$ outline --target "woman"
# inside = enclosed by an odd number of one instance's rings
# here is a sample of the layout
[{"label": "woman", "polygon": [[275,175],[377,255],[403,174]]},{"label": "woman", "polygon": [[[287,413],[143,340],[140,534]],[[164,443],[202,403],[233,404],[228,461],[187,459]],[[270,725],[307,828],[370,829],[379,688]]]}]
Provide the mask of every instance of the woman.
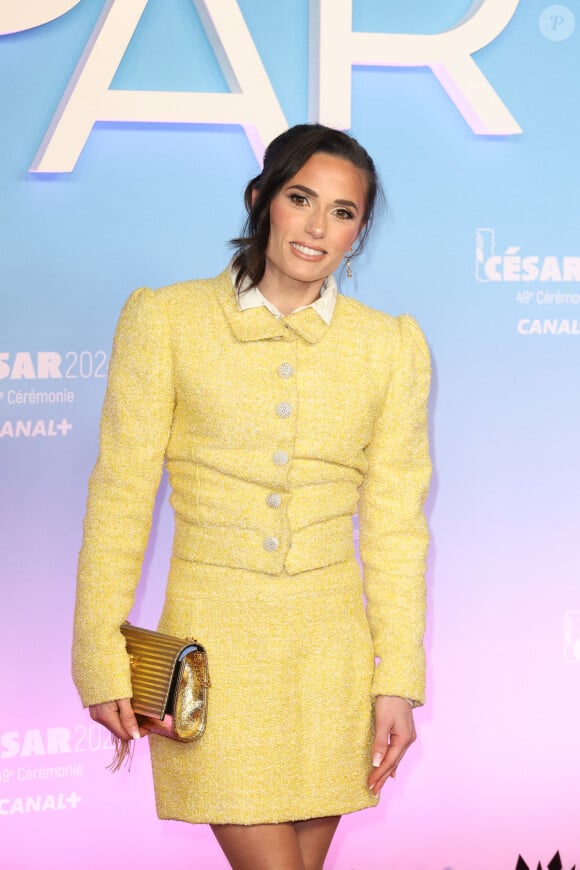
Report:
[{"label": "woman", "polygon": [[[246,187],[248,221],[231,266],[215,279],[182,283],[158,291],[136,290],[125,306],[117,329],[101,428],[100,454],[91,479],[79,569],[73,664],[75,680],[90,715],[123,740],[140,736],[131,708],[129,667],[119,627],[130,611],[149,532],[153,504],[164,461],[169,473],[176,524],[173,552],[160,631],[183,637],[195,635],[207,648],[212,682],[207,731],[197,744],[180,744],[154,735],[150,737],[158,816],[210,824],[231,865],[239,870],[311,870],[321,868],[341,814],[373,805],[415,736],[412,707],[424,702],[424,575],[427,534],[422,508],[430,473],[426,430],[429,354],[420,330],[409,316],[393,318],[337,293],[333,272],[360,250],[369,229],[379,185],[372,159],[351,136],[319,125],[298,125],[275,139],[266,152],[263,171]],[[352,516],[358,507],[366,605],[364,610],[360,572],[353,549]]]}]

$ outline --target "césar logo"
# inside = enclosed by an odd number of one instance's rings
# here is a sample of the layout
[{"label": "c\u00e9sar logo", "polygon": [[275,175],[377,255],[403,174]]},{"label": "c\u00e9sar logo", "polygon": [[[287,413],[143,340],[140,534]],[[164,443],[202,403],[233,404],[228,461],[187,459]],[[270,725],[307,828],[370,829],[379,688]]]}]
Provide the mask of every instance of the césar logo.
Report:
[{"label": "c\u00e9sar logo", "polygon": [[[289,125],[237,0],[194,0],[197,11],[231,91],[224,93],[205,93],[174,91],[130,91],[110,87],[149,0],[109,0],[105,4],[31,166],[30,172],[71,173],[96,122],[243,125],[259,164],[263,157],[264,146]],[[479,0],[446,30],[430,34],[361,32],[352,30],[353,0],[311,0],[309,7],[309,62],[310,119],[342,130],[351,128],[351,80],[353,67],[417,68],[428,67],[476,135],[515,135],[523,131],[472,56],[492,42],[507,28],[521,0]],[[15,0],[3,0],[0,10],[0,34],[20,31],[53,20],[78,4],[72,0],[38,0],[33,4]]]},{"label": "c\u00e9sar logo", "polygon": [[479,282],[580,282],[580,256],[576,255],[558,256],[554,255],[522,254],[519,245],[508,245],[502,253],[496,253],[496,243],[495,230],[491,228],[479,227],[476,232],[475,278]]},{"label": "c\u00e9sar logo", "polygon": [[18,757],[26,758],[36,756],[67,754],[72,752],[71,741],[71,732],[69,728],[63,727],[49,727],[44,732],[39,729],[28,729],[22,732],[17,730],[7,731],[0,734],[0,759],[7,759]]}]

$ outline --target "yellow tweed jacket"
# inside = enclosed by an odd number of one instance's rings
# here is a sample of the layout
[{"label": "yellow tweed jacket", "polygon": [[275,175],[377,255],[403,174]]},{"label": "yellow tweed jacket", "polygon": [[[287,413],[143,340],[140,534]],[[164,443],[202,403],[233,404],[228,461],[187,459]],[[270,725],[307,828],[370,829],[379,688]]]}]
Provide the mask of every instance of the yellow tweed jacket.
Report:
[{"label": "yellow tweed jacket", "polygon": [[378,660],[373,681],[373,693],[406,696],[418,704],[424,700],[424,576],[428,534],[422,508],[430,476],[426,411],[430,371],[429,352],[419,327],[410,316],[392,317],[340,295],[329,327],[311,307],[278,320],[263,307],[239,312],[228,269],[214,279],[181,283],[155,291],[140,288],[126,302],[116,332],[102,417],[99,456],[91,478],[80,560],[73,651],[73,675],[85,706],[131,695],[129,667],[118,627],[130,612],[150,529],[153,505],[165,461],[169,475],[175,519],[174,554],[191,561],[274,574],[293,574],[338,563],[353,556],[352,515],[358,510],[368,618]]}]

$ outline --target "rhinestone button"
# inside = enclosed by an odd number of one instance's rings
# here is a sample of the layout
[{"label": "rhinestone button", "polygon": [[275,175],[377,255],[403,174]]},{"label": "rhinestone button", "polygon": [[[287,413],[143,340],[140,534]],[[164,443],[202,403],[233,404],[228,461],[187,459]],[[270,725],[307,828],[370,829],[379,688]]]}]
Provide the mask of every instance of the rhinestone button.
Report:
[{"label": "rhinestone button", "polygon": [[293,366],[289,363],[285,362],[280,365],[277,370],[278,374],[281,378],[290,378],[294,374],[294,370]]},{"label": "rhinestone button", "polygon": [[284,450],[276,450],[273,455],[273,461],[276,466],[283,466],[287,464],[289,460],[289,454]]},{"label": "rhinestone button", "polygon": [[286,402],[280,402],[276,407],[276,415],[281,418],[286,418],[290,416],[292,412],[292,408],[290,404]]},{"label": "rhinestone button", "polygon": [[279,539],[274,536],[269,536],[264,539],[263,546],[265,551],[270,552],[275,552],[279,547]]},{"label": "rhinestone button", "polygon": [[266,501],[267,505],[272,508],[279,508],[282,502],[282,496],[278,493],[272,493],[267,496]]}]

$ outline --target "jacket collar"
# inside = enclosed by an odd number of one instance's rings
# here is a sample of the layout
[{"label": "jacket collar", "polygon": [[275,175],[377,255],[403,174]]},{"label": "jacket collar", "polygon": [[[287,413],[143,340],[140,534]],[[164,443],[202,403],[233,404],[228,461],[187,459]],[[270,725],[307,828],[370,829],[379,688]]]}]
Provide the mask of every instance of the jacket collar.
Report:
[{"label": "jacket collar", "polygon": [[329,327],[315,310],[309,307],[293,313],[283,318],[277,318],[263,306],[242,311],[238,308],[229,268],[227,268],[216,278],[215,285],[219,301],[232,331],[239,341],[256,341],[266,339],[284,338],[289,328],[310,343],[315,343],[323,338]]}]

